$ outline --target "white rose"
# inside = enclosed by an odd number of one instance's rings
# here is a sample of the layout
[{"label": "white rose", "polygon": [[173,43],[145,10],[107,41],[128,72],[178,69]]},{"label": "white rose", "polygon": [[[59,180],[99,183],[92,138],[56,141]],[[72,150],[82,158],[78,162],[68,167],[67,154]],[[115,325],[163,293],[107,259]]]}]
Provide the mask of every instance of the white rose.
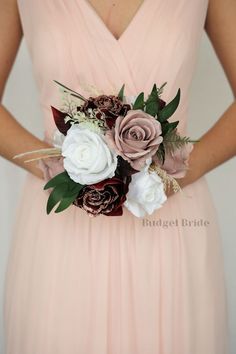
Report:
[{"label": "white rose", "polygon": [[114,176],[117,165],[117,155],[114,151],[110,150],[105,142],[103,135],[97,133],[89,130],[87,127],[81,127],[80,124],[73,124],[68,131],[62,145],[62,154],[64,157],[64,167],[72,180],[81,184],[91,184],[99,182],[107,178],[110,178]]},{"label": "white rose", "polygon": [[164,186],[162,181],[160,177],[154,172],[148,172],[148,165],[143,170],[139,172],[132,175],[132,179],[129,185],[129,190],[127,194],[127,198],[124,204],[128,210],[138,217],[142,217],[146,215],[146,213],[150,215],[157,209],[161,207],[163,203],[168,199],[164,191]]}]

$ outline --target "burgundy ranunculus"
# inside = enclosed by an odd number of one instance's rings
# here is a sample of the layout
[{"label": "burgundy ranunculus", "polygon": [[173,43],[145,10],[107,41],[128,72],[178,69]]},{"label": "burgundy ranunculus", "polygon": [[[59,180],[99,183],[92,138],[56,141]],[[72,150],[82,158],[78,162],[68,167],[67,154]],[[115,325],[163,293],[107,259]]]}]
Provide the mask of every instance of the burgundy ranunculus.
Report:
[{"label": "burgundy ranunculus", "polygon": [[116,118],[120,115],[125,116],[127,112],[131,109],[131,105],[123,103],[121,99],[119,97],[112,95],[99,95],[101,96],[93,97],[89,97],[89,98],[80,108],[79,106],[79,110],[86,113],[86,112],[89,108],[94,109],[98,109],[98,112],[96,113],[96,117],[100,119],[104,118],[109,129],[111,129],[113,125],[114,126]]},{"label": "burgundy ranunculus", "polygon": [[82,110],[87,110],[87,108],[103,108],[109,110],[109,111],[118,115],[123,105],[122,101],[116,96],[112,95],[99,95],[101,96],[93,97],[89,97],[89,99],[84,104],[82,107]]},{"label": "burgundy ranunculus", "polygon": [[92,185],[88,185],[83,188],[76,200],[72,203],[86,211],[89,215],[94,217],[100,214],[103,214],[107,216],[119,216],[123,214],[122,206],[126,199],[126,195],[128,191],[128,186],[131,180],[131,177],[126,177],[123,179],[116,176]]}]

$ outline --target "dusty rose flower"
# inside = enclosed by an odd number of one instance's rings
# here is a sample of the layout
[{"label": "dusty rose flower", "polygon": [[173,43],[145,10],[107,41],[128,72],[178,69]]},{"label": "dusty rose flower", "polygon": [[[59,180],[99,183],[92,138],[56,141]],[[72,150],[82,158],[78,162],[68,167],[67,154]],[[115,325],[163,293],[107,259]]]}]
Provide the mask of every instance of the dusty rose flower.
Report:
[{"label": "dusty rose flower", "polygon": [[[163,169],[170,175],[175,178],[183,178],[185,175],[187,171],[188,167],[188,162],[190,154],[193,148],[193,144],[191,143],[187,143],[180,148],[175,150],[173,153],[166,154],[164,164],[160,166]],[[157,158],[156,160],[155,158],[156,162],[158,162]]]},{"label": "dusty rose flower", "polygon": [[64,171],[65,171],[63,164],[63,157],[50,157],[48,158],[39,160],[38,162],[38,166],[43,172],[44,178],[47,182],[55,176],[60,173]]},{"label": "dusty rose flower", "polygon": [[146,160],[147,159],[155,154],[160,144],[163,140],[161,126],[161,124],[152,116],[139,109],[137,110],[130,110],[125,117],[120,116],[116,119],[115,126],[113,129],[106,132],[105,138],[109,146],[114,149],[121,156],[130,163],[135,170],[141,170],[145,164]]},{"label": "dusty rose flower", "polygon": [[116,118],[120,115],[124,116],[127,112],[127,111],[131,109],[131,105],[123,103],[121,99],[120,100],[117,96],[111,95],[99,95],[101,96],[93,97],[89,97],[89,99],[80,107],[79,108],[80,111],[85,112],[90,108],[93,109],[98,109],[96,113],[96,117],[99,119],[105,119],[108,128],[111,128],[115,123]]},{"label": "dusty rose flower", "polygon": [[81,208],[87,212],[91,216],[96,216],[102,214],[109,216],[115,216],[122,215],[123,212],[122,207],[123,204],[126,199],[126,195],[128,191],[128,187],[131,177],[127,177],[123,179],[118,177],[113,177],[92,185],[88,185],[83,188],[77,198],[73,203],[75,205]]}]

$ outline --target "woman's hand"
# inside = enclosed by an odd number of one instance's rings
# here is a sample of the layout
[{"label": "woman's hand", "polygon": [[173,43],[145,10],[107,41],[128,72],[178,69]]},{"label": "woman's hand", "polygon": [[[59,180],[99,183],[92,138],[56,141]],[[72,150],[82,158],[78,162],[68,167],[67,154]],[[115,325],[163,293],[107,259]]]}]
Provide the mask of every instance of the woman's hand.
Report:
[{"label": "woman's hand", "polygon": [[29,151],[41,149],[46,148],[51,148],[52,146],[46,142],[41,140],[35,136],[23,127],[11,114],[3,105],[0,105],[0,119],[1,123],[0,136],[0,155],[15,164],[26,170],[34,175],[39,178],[43,179],[43,172],[38,167],[37,161],[27,162],[23,162],[28,159],[39,157],[39,154],[31,154],[29,158],[29,156],[21,156],[23,157],[12,159],[15,155]]},{"label": "woman's hand", "polygon": [[61,156],[58,157],[53,157],[42,159],[38,161],[38,166],[41,170],[43,173],[43,177],[46,182],[48,181],[58,174],[59,174],[64,171],[63,159],[65,159]]},{"label": "woman's hand", "polygon": [[27,130],[22,126],[20,124],[3,105],[0,105],[0,118],[1,122],[0,137],[0,155],[15,164],[26,170],[31,173],[37,177],[42,179],[44,178],[42,170],[38,168],[37,161],[27,162],[23,162],[28,159],[33,159],[40,156],[37,154],[31,154],[29,158],[29,156],[21,156],[23,157],[12,159],[15,155],[29,151],[53,147],[46,142],[41,140],[35,136]]}]

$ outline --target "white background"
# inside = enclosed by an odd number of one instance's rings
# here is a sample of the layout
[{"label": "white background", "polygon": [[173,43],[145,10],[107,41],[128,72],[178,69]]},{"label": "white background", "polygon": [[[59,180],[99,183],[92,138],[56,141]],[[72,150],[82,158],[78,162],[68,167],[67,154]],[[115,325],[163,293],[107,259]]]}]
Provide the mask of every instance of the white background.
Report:
[{"label": "white background", "polygon": [[[191,91],[190,114],[189,126],[191,136],[198,137],[211,127],[233,101],[233,96],[225,76],[207,36],[204,34],[202,39],[197,66]],[[236,353],[236,306],[234,301],[236,294],[235,260],[236,256],[236,227],[235,223],[236,217],[235,197],[236,193],[235,188],[235,159],[231,159],[207,175],[210,186],[217,209],[221,227],[224,256],[230,320],[231,354]],[[23,125],[41,139],[43,135],[42,122],[36,87],[32,73],[32,67],[26,47],[23,41],[8,82],[4,99],[4,104]],[[4,354],[3,349],[3,319],[2,310],[4,279],[11,234],[11,230],[25,172],[18,167],[0,158],[0,283],[0,354]]]}]

